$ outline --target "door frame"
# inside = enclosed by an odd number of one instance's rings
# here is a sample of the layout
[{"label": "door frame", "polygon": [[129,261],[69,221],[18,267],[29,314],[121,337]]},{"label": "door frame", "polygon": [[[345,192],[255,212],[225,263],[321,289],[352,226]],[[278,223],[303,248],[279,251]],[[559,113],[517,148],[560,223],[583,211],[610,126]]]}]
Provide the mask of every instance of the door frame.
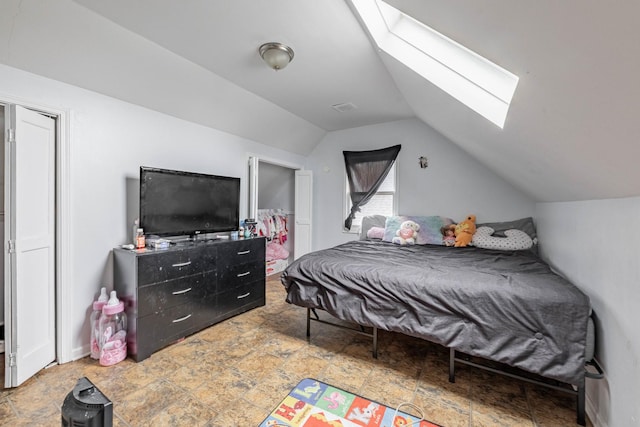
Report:
[{"label": "door frame", "polygon": [[[0,102],[6,109],[9,104],[15,104],[49,116],[56,120],[55,165],[55,205],[55,265],[56,347],[56,363],[65,363],[73,360],[70,310],[66,308],[71,306],[73,293],[73,283],[71,274],[70,229],[70,169],[70,118],[71,114],[69,110],[36,103],[23,99],[0,93]],[[5,133],[10,124],[5,124]]]},{"label": "door frame", "polygon": [[[255,153],[247,153],[247,161],[250,168],[251,166],[251,159],[255,157],[258,168],[255,174],[255,178],[256,182],[251,182],[250,172],[247,170],[249,185],[247,189],[249,202],[247,208],[247,212],[248,218],[257,213],[258,190],[259,164],[261,162],[293,170],[302,170],[306,169],[302,165],[262,156]],[[255,212],[251,212],[252,204],[255,204]],[[251,198],[255,198],[252,203]],[[255,189],[255,195],[253,192]]]}]

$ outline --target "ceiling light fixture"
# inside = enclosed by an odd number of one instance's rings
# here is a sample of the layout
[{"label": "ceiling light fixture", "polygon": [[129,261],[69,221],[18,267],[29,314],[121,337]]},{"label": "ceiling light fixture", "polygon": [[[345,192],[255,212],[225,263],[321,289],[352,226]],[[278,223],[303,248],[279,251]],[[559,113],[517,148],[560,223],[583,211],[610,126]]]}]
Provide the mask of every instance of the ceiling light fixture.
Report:
[{"label": "ceiling light fixture", "polygon": [[289,47],[280,43],[274,42],[269,42],[260,46],[259,51],[261,57],[271,68],[277,71],[286,67],[294,58],[294,51]]}]

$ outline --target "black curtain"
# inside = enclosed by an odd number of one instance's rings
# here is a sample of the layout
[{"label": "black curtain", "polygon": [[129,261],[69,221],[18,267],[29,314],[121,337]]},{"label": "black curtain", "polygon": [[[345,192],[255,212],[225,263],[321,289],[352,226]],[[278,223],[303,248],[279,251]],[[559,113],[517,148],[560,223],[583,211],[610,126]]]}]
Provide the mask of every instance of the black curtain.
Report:
[{"label": "black curtain", "polygon": [[390,147],[376,150],[362,151],[343,151],[352,204],[351,212],[345,220],[344,226],[346,230],[350,230],[356,212],[360,211],[360,207],[365,205],[377,191],[389,172],[401,148],[401,144]]}]

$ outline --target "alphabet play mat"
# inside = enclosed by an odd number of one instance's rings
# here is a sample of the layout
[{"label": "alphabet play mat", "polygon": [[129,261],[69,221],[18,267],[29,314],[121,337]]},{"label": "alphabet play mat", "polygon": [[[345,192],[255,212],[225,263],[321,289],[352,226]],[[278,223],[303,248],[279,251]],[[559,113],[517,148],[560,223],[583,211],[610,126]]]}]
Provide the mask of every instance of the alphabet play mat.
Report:
[{"label": "alphabet play mat", "polygon": [[[401,411],[402,407],[413,406],[408,404],[399,408],[391,408],[346,391],[313,379],[307,378],[300,381],[264,421],[260,425],[260,427],[376,427],[403,427],[407,426],[426,427],[440,427],[439,425],[423,420],[419,417],[413,416]],[[413,408],[420,412],[419,408]]]}]

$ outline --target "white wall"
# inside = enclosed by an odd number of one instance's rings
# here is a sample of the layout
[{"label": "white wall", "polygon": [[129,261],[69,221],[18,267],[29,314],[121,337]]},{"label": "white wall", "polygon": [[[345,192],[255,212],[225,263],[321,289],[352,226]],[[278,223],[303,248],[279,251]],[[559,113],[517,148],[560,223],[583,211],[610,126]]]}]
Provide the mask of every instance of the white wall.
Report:
[{"label": "white wall", "polygon": [[10,98],[70,111],[70,218],[64,219],[71,222],[70,243],[70,278],[63,286],[70,288],[71,301],[66,310],[71,310],[70,341],[62,344],[70,347],[73,359],[88,354],[89,331],[88,324],[89,308],[101,285],[112,288],[112,248],[130,240],[131,216],[137,209],[131,190],[138,178],[140,165],[241,177],[241,218],[247,215],[247,173],[248,152],[289,163],[304,164],[304,158],[219,131],[201,126],[88,91],[5,66],[0,64],[0,100]]},{"label": "white wall", "polygon": [[596,358],[604,369],[607,378],[601,380],[587,380],[587,409],[595,424],[601,426],[640,426],[640,331],[638,327],[640,320],[640,230],[636,223],[640,218],[640,198],[632,198],[560,203],[539,203],[536,207],[536,216],[541,255],[559,272],[590,296],[595,315],[596,333]]},{"label": "white wall", "polygon": [[272,164],[265,162],[259,162],[258,209],[283,209],[290,212],[294,211],[295,191],[295,174],[293,169]]},{"label": "white wall", "polygon": [[[307,165],[314,173],[314,204],[313,249],[320,249],[355,239],[356,235],[342,232],[345,217],[343,203],[346,177],[342,150],[355,151],[383,148],[397,144],[403,145],[397,160],[398,173],[399,199],[398,213],[404,215],[442,215],[460,221],[470,214],[475,214],[479,223],[485,222],[517,219],[533,215],[534,209],[533,201],[471,157],[436,131],[417,119],[411,119],[328,133],[308,158]],[[429,163],[428,169],[420,169],[419,156],[427,156]]]}]

